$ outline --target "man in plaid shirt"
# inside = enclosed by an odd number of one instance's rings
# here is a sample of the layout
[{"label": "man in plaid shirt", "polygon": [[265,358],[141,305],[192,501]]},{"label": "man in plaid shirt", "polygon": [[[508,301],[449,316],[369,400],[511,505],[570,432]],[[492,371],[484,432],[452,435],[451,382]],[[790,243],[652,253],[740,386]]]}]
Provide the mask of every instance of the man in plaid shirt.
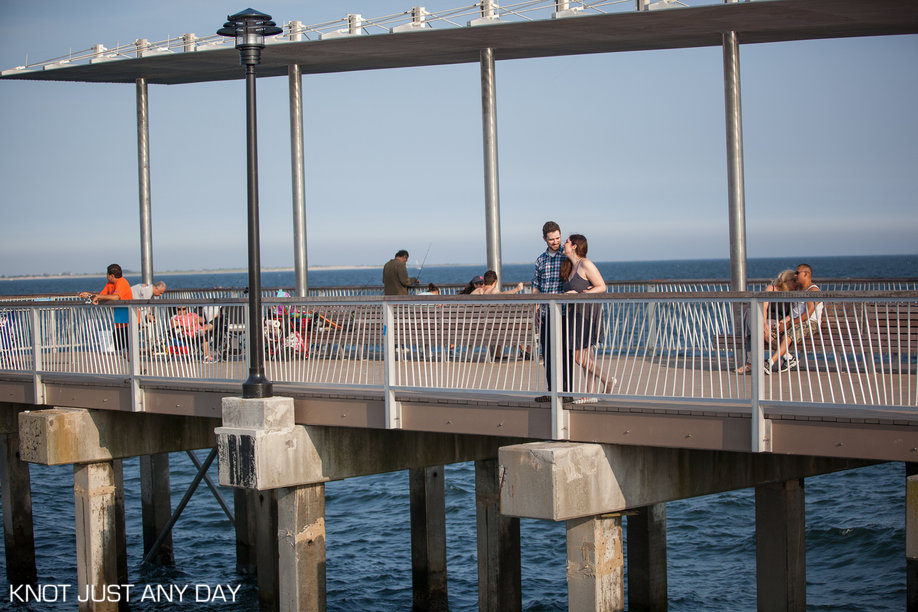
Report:
[{"label": "man in plaid shirt", "polygon": [[[547,249],[537,258],[534,273],[531,284],[533,293],[560,293],[562,284],[560,272],[561,265],[565,258],[560,248],[562,243],[559,225],[553,221],[548,221],[543,226],[542,230]],[[540,338],[549,392],[552,388],[552,357],[550,349],[550,342],[551,326],[547,309],[543,308],[540,311]],[[562,391],[568,391],[570,387],[568,360],[562,358]],[[548,401],[548,396],[541,396],[536,401]],[[565,402],[571,399],[564,397]]]}]

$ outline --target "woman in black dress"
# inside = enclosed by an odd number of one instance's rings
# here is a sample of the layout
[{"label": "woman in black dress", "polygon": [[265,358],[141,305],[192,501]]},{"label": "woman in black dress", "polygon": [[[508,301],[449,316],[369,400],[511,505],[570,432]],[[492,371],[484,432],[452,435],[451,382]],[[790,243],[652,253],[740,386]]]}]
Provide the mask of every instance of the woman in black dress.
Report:
[{"label": "woman in black dress", "polygon": [[[566,333],[567,347],[573,354],[574,361],[583,368],[589,379],[589,392],[594,394],[597,381],[601,384],[599,392],[610,393],[616,381],[607,377],[605,372],[596,367],[592,347],[600,342],[602,334],[602,305],[597,303],[569,304],[566,310]],[[605,281],[595,264],[586,257],[588,249],[587,239],[581,234],[572,234],[563,245],[563,253],[568,259],[561,265],[562,291],[566,293],[605,293],[607,289]],[[595,403],[597,398],[579,398],[576,403]]]}]

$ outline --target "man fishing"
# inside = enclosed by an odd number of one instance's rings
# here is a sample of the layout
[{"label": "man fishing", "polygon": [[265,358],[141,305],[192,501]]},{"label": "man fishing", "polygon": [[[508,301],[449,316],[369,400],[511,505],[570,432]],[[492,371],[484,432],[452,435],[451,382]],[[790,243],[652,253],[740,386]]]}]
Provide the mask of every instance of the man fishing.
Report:
[{"label": "man fishing", "polygon": [[408,287],[410,287],[417,284],[417,277],[408,277],[406,264],[409,257],[408,251],[403,249],[398,251],[395,255],[395,257],[386,263],[383,269],[382,277],[385,295],[408,295]]}]

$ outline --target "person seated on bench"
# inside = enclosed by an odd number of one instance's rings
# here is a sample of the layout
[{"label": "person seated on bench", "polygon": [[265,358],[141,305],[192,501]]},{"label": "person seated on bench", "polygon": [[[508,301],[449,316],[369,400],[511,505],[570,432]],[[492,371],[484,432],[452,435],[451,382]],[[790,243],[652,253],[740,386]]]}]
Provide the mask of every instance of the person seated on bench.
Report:
[{"label": "person seated on bench", "polygon": [[205,363],[213,363],[215,360],[211,354],[207,334],[212,329],[212,325],[205,323],[204,318],[196,312],[188,310],[188,307],[180,305],[176,307],[176,314],[172,316],[171,321],[172,329],[180,336],[186,338],[195,343],[199,343],[203,348]]},{"label": "person seated on bench", "polygon": [[475,278],[482,278],[481,284],[476,285],[471,292],[472,295],[510,294],[516,294],[523,291],[523,283],[521,282],[513,289],[501,291],[497,283],[497,276],[496,272],[488,269],[482,277]]},{"label": "person seated on bench", "polygon": [[[821,322],[823,307],[823,303],[814,301],[801,301],[793,304],[790,315],[785,316],[775,324],[777,337],[781,338],[777,348],[764,364],[764,370],[766,374],[770,374],[774,366],[782,356],[787,355],[781,366],[781,371],[787,371],[798,367],[796,356],[788,352],[791,342],[802,342],[804,338],[812,336],[813,330],[819,326]],[[797,266],[795,281],[798,290],[809,292],[819,292],[819,287],[812,282],[812,268],[807,264],[801,264]]]},{"label": "person seated on bench", "polygon": [[463,289],[458,292],[459,295],[468,295],[472,294],[483,285],[484,279],[482,275],[477,275],[471,279]]},{"label": "person seated on bench", "polygon": [[[786,302],[763,302],[764,344],[767,350],[771,350],[771,344],[777,340],[777,330],[776,323],[790,314],[792,303]],[[736,369],[736,373],[747,373],[751,372],[752,333],[750,319],[748,310],[743,310],[742,323],[744,335],[745,363]],[[787,269],[781,272],[775,280],[764,288],[764,292],[784,292],[796,290],[796,270]]]}]

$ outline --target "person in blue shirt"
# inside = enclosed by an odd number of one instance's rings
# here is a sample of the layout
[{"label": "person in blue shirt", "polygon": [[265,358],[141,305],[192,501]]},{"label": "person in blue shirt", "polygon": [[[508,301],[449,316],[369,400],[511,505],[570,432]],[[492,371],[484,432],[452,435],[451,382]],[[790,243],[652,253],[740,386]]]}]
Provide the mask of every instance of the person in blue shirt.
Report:
[{"label": "person in blue shirt", "polygon": [[[542,237],[548,248],[537,258],[531,284],[533,293],[562,293],[561,265],[567,259],[561,250],[562,241],[560,227],[555,221],[547,221],[542,228]],[[540,312],[540,340],[545,369],[548,390],[552,391],[552,359],[549,340],[551,332],[550,318],[546,309],[542,308]],[[570,374],[568,366],[570,359],[562,359],[562,392],[570,391],[571,383]],[[545,402],[549,400],[549,396],[540,396],[536,401]],[[563,401],[571,401],[566,396]],[[562,340],[562,347],[566,344]]]}]

